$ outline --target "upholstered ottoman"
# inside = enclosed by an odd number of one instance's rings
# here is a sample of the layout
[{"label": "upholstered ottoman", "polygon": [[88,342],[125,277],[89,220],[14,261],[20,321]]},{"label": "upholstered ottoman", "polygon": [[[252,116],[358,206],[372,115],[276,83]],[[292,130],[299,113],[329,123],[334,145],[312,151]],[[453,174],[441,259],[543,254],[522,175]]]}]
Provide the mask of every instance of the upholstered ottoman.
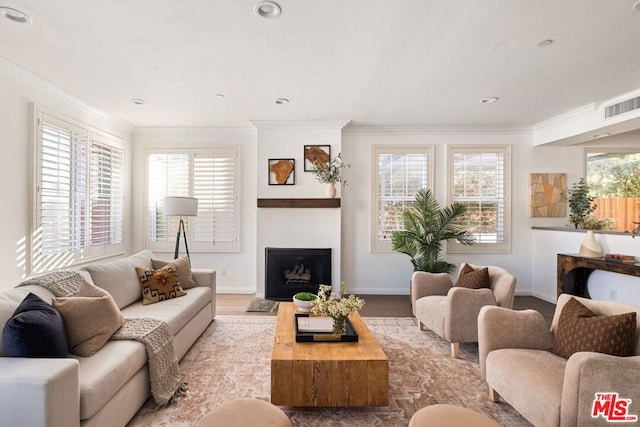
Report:
[{"label": "upholstered ottoman", "polygon": [[409,427],[456,427],[460,426],[487,427],[501,427],[499,423],[484,415],[467,408],[445,404],[435,404],[421,409],[416,412],[410,420]]},{"label": "upholstered ottoman", "polygon": [[285,427],[293,427],[285,413],[276,406],[263,400],[255,399],[237,399],[225,403],[219,406],[206,415],[198,424],[198,427],[255,427],[262,426]]}]

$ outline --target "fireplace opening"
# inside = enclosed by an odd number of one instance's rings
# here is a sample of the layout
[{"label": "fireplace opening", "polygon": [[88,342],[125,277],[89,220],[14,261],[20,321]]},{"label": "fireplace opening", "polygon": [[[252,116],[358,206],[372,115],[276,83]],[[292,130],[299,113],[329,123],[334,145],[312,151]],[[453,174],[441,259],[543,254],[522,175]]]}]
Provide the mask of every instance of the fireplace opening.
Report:
[{"label": "fireplace opening", "polygon": [[265,266],[265,297],[270,300],[283,301],[290,300],[296,292],[308,292],[317,293],[320,284],[331,285],[331,249],[303,248],[265,248],[266,259]]}]

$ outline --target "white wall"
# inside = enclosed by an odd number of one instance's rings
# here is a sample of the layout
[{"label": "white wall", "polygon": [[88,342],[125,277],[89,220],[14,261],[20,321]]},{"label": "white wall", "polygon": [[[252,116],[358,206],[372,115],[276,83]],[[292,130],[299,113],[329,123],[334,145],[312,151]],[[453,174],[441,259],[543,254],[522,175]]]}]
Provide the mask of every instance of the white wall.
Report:
[{"label": "white wall", "polygon": [[[116,135],[124,139],[129,151],[132,129],[128,124],[98,112],[72,98],[67,94],[39,79],[24,72],[20,72],[15,75],[4,74],[0,67],[0,140],[2,147],[2,167],[0,167],[0,181],[3,185],[2,192],[2,209],[0,209],[0,222],[3,226],[0,249],[1,268],[3,272],[3,279],[0,283],[0,290],[13,287],[26,277],[27,273],[25,265],[26,247],[32,216],[32,202],[33,186],[32,182],[33,142],[32,136],[34,129],[31,104],[35,102],[39,106],[75,119],[80,122],[103,129],[109,128]],[[130,206],[131,194],[126,192],[126,206]],[[125,219],[130,222],[130,215]],[[127,170],[131,169],[128,163]]]},{"label": "white wall", "polygon": [[[255,293],[256,275],[256,185],[256,130],[249,126],[245,128],[136,128],[134,135],[134,164],[138,166],[133,171],[135,200],[133,212],[135,236],[134,247],[138,250],[144,249],[144,193],[146,150],[150,148],[202,148],[228,146],[236,146],[240,148],[239,153],[241,175],[239,184],[240,200],[240,252],[205,252],[189,249],[193,268],[212,268],[216,270],[217,291],[221,293]],[[173,258],[173,249],[164,253],[154,251],[160,256],[164,256],[168,259]]]},{"label": "white wall", "polygon": [[[325,198],[325,185],[316,181],[312,172],[304,172],[303,155],[304,145],[330,145],[332,158],[341,152],[342,128],[347,121],[331,122],[254,122],[257,128],[257,164],[253,166],[258,172],[256,183],[259,198]],[[265,290],[265,247],[296,248],[332,248],[332,282],[336,288],[342,280],[342,263],[346,262],[341,245],[341,209],[335,208],[257,208],[256,256],[257,260],[257,294],[263,297]],[[268,185],[268,159],[293,158],[295,162],[295,185]],[[336,197],[340,197],[341,189],[337,188]]]}]

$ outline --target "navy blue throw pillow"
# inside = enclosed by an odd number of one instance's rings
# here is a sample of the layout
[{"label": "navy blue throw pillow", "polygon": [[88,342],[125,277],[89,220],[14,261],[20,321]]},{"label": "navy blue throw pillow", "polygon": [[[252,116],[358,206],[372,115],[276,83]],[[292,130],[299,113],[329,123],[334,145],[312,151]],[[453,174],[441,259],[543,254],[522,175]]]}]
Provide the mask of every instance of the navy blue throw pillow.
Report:
[{"label": "navy blue throw pillow", "polygon": [[11,357],[58,358],[66,357],[68,353],[66,335],[62,317],[56,309],[33,293],[29,293],[20,304],[12,316],[5,325],[3,331],[3,349],[6,356]]}]

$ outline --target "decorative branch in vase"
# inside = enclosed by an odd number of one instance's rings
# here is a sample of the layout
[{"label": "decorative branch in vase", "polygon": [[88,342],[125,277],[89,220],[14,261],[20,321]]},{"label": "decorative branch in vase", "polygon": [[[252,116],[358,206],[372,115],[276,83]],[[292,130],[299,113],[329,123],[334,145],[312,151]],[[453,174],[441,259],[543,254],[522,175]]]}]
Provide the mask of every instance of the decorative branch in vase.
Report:
[{"label": "decorative branch in vase", "polygon": [[345,187],[348,186],[346,179],[343,178],[343,169],[352,167],[351,165],[343,162],[340,153],[328,162],[322,163],[314,163],[312,171],[317,181],[327,184],[327,196],[334,199],[336,190],[335,186],[337,182],[341,184]]}]

